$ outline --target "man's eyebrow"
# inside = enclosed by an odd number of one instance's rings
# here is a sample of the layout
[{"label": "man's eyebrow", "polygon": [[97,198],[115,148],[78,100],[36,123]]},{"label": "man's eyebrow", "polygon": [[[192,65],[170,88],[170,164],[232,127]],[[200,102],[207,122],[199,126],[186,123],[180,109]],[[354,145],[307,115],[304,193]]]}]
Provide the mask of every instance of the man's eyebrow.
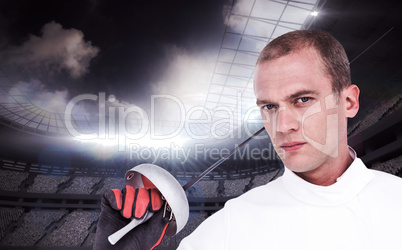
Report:
[{"label": "man's eyebrow", "polygon": [[272,104],[272,102],[268,100],[262,99],[264,100],[258,99],[257,98],[256,105],[259,106],[265,104]]},{"label": "man's eyebrow", "polygon": [[299,91],[298,91],[288,96],[287,99],[295,99],[299,97],[302,97],[308,95],[318,95],[318,92],[314,90],[301,90]]},{"label": "man's eyebrow", "polygon": [[[315,90],[301,90],[292,94],[287,97],[286,96],[286,100],[291,100],[295,99],[308,95],[318,95],[318,92]],[[276,103],[266,99],[257,99],[256,103],[257,105],[258,106],[266,104],[274,104]]]}]

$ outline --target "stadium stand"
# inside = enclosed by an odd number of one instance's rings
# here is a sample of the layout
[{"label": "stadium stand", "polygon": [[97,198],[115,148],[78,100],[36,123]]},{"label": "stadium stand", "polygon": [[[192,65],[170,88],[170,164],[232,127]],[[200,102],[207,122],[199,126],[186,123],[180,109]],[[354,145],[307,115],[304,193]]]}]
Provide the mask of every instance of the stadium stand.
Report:
[{"label": "stadium stand", "polygon": [[62,216],[67,214],[67,210],[32,210],[24,215],[24,219],[22,224],[13,232],[5,237],[2,241],[2,245],[9,246],[34,246],[36,242],[42,238],[46,234],[46,230],[51,224],[56,222],[62,218]]},{"label": "stadium stand", "polygon": [[92,224],[97,221],[100,213],[98,212],[78,211],[74,211],[67,216],[64,220],[63,224],[58,228],[53,231],[46,237],[37,244],[37,246],[80,246],[85,240],[89,233],[89,229]]},{"label": "stadium stand", "polygon": [[57,192],[60,185],[69,181],[70,180],[70,176],[59,176],[38,174],[34,179],[34,181],[33,185],[28,188],[27,192],[36,193],[55,193]]},{"label": "stadium stand", "polygon": [[20,189],[21,183],[28,178],[29,173],[17,171],[5,170],[1,169],[3,170],[0,170],[0,190],[11,191],[19,191]]},{"label": "stadium stand", "polygon": [[67,193],[76,194],[91,194],[93,190],[93,186],[98,183],[101,179],[100,177],[92,177],[76,176],[72,181],[71,185],[60,192],[63,193],[69,194]]},{"label": "stadium stand", "polygon": [[237,196],[238,196],[244,193],[247,185],[250,183],[251,178],[249,176],[248,178],[244,178],[235,180],[225,180],[224,183],[224,196],[230,197]]},{"label": "stadium stand", "polygon": [[394,112],[402,107],[402,95],[398,95],[394,97],[384,101],[380,101],[378,105],[368,113],[368,115],[361,120],[353,124],[349,127],[348,132],[349,136],[353,136],[360,133],[374,124],[378,122],[384,118],[385,117]]},{"label": "stadium stand", "polygon": [[269,172],[265,174],[260,175],[256,175],[252,181],[252,188],[253,188],[264,185],[273,180],[279,177],[283,174],[284,170],[284,168],[281,168],[276,171]]},{"label": "stadium stand", "polygon": [[199,189],[203,190],[202,191],[202,195],[201,192],[200,192],[196,194],[200,194],[201,195],[197,197],[204,197],[208,198],[213,197],[217,197],[218,195],[218,190],[219,182],[216,180],[213,180],[209,181],[201,181],[198,183]]},{"label": "stadium stand", "polygon": [[6,230],[9,225],[13,222],[17,221],[23,213],[25,211],[21,208],[8,208],[0,207],[0,240],[5,236]]},{"label": "stadium stand", "polygon": [[379,162],[372,164],[372,169],[382,171],[395,175],[402,169],[402,156],[399,156],[397,157],[384,162]]},{"label": "stadium stand", "polygon": [[[219,184],[218,180],[207,180],[205,181],[200,181],[190,188],[186,193],[189,197],[206,197],[204,198],[218,197],[218,188]],[[179,184],[183,185],[187,183],[187,181],[181,180],[179,180]]]}]

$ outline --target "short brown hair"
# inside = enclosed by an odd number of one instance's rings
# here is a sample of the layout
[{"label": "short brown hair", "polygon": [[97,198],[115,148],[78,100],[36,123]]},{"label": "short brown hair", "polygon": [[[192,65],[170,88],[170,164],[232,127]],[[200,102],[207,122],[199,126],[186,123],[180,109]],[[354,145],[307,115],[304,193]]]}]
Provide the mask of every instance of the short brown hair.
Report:
[{"label": "short brown hair", "polygon": [[333,92],[338,95],[343,89],[351,84],[351,78],[349,62],[345,51],[342,45],[332,36],[326,32],[310,30],[296,30],[298,31],[293,31],[280,36],[268,43],[260,54],[257,60],[257,65],[267,61],[273,60],[286,55],[300,51],[306,48],[313,48],[320,55],[322,64],[323,64],[325,73],[331,78]]}]

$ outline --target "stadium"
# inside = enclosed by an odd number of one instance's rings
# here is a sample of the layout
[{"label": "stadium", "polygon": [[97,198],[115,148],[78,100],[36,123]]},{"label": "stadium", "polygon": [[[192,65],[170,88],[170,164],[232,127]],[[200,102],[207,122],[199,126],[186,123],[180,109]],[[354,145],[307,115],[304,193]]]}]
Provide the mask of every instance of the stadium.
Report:
[{"label": "stadium", "polygon": [[[253,73],[256,60],[262,48],[274,38],[289,31],[303,29],[314,29],[328,31],[343,44],[349,57],[353,81],[361,90],[361,108],[357,117],[350,120],[348,126],[348,143],[368,167],[402,177],[402,73],[400,69],[402,26],[402,20],[398,12],[402,6],[398,1],[328,0],[233,0],[221,5],[222,27],[214,38],[213,65],[207,73],[206,91],[201,97],[203,105],[193,109],[173,94],[161,94],[153,96],[144,107],[123,103],[111,89],[94,88],[92,93],[75,91],[61,113],[40,106],[20,83],[15,64],[0,64],[0,249],[64,249],[68,250],[92,249],[100,212],[101,194],[107,189],[124,187],[124,173],[140,163],[153,163],[167,170],[183,185],[200,174],[211,165],[224,157],[263,126],[255,101],[253,89]],[[226,201],[273,180],[283,174],[284,166],[273,148],[267,133],[263,132],[235,151],[233,155],[186,191],[190,207],[190,217],[184,229],[177,236],[165,237],[158,249],[176,249],[182,239],[188,235],[204,220],[223,207]],[[9,54],[0,53],[3,63]],[[15,7],[3,5],[2,12],[9,8]]]}]

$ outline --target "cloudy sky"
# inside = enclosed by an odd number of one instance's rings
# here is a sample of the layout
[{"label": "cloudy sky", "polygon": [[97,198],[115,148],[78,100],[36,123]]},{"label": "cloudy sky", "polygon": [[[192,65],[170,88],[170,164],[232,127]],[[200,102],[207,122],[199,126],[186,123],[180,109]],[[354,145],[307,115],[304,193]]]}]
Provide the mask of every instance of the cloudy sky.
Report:
[{"label": "cloudy sky", "polygon": [[44,0],[34,1],[12,0],[1,0],[0,5],[0,68],[36,104],[50,111],[62,112],[65,103],[75,96],[86,93],[96,94],[103,91],[108,96],[113,94],[119,102],[138,105],[147,109],[152,94],[165,94],[174,95],[190,106],[203,104],[212,74],[224,28],[223,14],[229,0],[213,0],[191,1],[178,0],[170,1],[161,0],[143,1],[116,1],[94,0],[59,1]]},{"label": "cloudy sky", "polygon": [[[0,0],[0,73],[9,76],[14,84],[37,106],[51,112],[64,113],[66,104],[79,95],[87,94],[98,95],[103,91],[107,97],[113,95],[114,104],[126,107],[139,106],[149,113],[153,95],[171,95],[181,101],[187,112],[192,106],[204,106],[216,67],[220,46],[225,40],[224,29],[235,31],[240,26],[244,28],[248,19],[239,17],[224,19],[233,0],[151,0],[145,1],[63,0]],[[399,64],[402,51],[400,47],[401,22],[396,0],[388,0],[383,4],[376,1],[348,0],[327,1],[322,15],[314,22],[315,28],[324,28],[340,40],[353,60],[352,69],[352,80],[362,88],[361,102],[363,107],[374,108],[378,100],[387,98],[386,92],[393,94],[400,92],[400,80],[401,72]],[[259,18],[274,13],[279,19],[285,2],[256,1],[257,7],[253,8],[253,20],[247,23],[245,34],[262,36],[272,30],[278,31],[275,25],[261,21],[262,25],[251,25]],[[182,121],[176,103],[161,103],[154,109],[156,120]],[[300,24],[310,15],[303,4],[304,15],[297,15],[290,11],[281,17],[289,25],[297,21],[297,17],[301,17]],[[240,15],[250,11],[250,0],[236,1],[233,11]],[[75,111],[96,116],[97,107],[81,102]],[[227,88],[228,93],[221,89],[208,96],[221,99],[218,93],[232,94],[240,88]],[[265,45],[266,41],[262,39],[256,47],[256,54]],[[236,57],[244,65],[248,57]],[[252,75],[253,65],[246,69]],[[288,10],[296,9],[291,5]],[[220,62],[224,66],[231,65]]]}]

